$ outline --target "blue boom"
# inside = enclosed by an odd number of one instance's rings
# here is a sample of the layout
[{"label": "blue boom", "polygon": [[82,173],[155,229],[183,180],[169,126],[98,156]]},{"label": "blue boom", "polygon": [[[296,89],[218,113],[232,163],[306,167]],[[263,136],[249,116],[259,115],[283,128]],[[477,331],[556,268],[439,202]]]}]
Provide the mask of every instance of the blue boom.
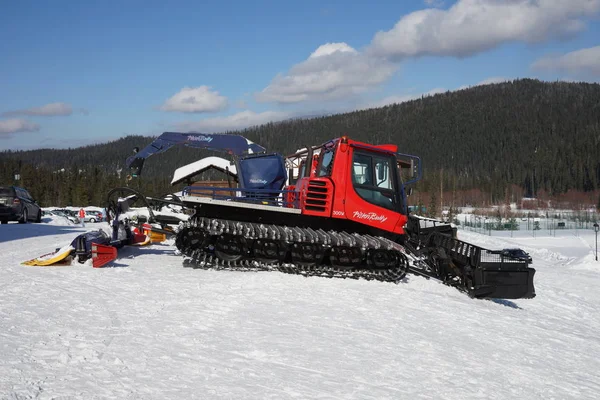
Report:
[{"label": "blue boom", "polygon": [[140,176],[145,159],[154,154],[162,153],[175,145],[180,145],[224,152],[234,156],[238,173],[240,187],[250,190],[281,190],[287,179],[287,174],[283,157],[279,154],[266,154],[265,148],[240,135],[166,132],[165,132],[139,152],[135,148],[136,154],[127,158],[126,165],[131,171],[131,175],[135,177]]},{"label": "blue boom", "polygon": [[236,156],[242,156],[247,154],[264,153],[266,149],[239,135],[217,134],[187,133],[171,132],[165,132],[139,152],[136,147],[136,154],[129,157],[126,161],[126,166],[132,170],[132,176],[139,176],[146,158],[152,155],[164,152],[175,145],[184,145],[189,147],[200,148],[211,150],[223,151]]}]

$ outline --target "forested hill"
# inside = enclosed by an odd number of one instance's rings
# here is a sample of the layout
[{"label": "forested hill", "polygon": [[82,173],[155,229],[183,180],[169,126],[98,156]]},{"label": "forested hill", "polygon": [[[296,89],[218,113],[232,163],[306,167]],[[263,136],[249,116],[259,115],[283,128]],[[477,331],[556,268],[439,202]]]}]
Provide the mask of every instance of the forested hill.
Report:
[{"label": "forested hill", "polygon": [[[423,159],[425,179],[417,188],[421,192],[439,190],[440,181],[445,187],[459,190],[478,188],[489,194],[489,198],[500,201],[511,192],[522,189],[521,195],[532,195],[542,191],[553,194],[563,193],[571,189],[588,192],[600,189],[600,85],[586,83],[547,82],[525,79],[511,82],[480,86],[426,97],[400,104],[330,116],[273,123],[238,132],[272,151],[290,153],[309,144],[316,144],[346,134],[355,139],[373,143],[397,143],[401,152],[418,155]],[[23,186],[35,187],[37,191],[44,193],[44,201],[55,201],[60,185],[71,188],[71,202],[95,200],[94,190],[103,190],[110,185],[123,184],[125,179],[115,176],[134,146],[145,147],[153,138],[130,136],[110,143],[67,150],[42,150],[0,153],[1,181],[12,183],[12,174],[16,169],[21,172]],[[155,194],[166,190],[174,169],[207,154],[183,147],[173,149],[148,159],[141,184]],[[91,190],[85,186],[90,180],[101,181]],[[60,178],[50,172],[65,168]]]}]

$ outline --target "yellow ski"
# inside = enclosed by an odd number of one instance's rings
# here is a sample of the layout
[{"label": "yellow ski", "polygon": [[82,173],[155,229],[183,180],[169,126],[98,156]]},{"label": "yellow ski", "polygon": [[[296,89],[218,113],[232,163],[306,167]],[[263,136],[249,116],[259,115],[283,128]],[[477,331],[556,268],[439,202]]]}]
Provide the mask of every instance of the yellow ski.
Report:
[{"label": "yellow ski", "polygon": [[68,245],[61,248],[54,252],[46,254],[31,260],[26,261],[21,263],[22,265],[33,266],[42,266],[65,265],[70,265],[70,261],[66,261],[67,257],[69,257],[75,248],[70,245]]}]

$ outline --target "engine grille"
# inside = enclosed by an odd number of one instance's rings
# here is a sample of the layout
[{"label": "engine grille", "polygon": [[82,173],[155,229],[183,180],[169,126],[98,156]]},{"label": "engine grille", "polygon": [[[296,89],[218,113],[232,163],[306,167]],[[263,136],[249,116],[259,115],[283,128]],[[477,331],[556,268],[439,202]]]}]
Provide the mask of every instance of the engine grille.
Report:
[{"label": "engine grille", "polygon": [[330,194],[329,189],[327,186],[327,182],[324,181],[310,180],[308,186],[306,194],[305,203],[305,209],[313,211],[322,212],[326,211],[328,208],[328,204],[330,201]]}]

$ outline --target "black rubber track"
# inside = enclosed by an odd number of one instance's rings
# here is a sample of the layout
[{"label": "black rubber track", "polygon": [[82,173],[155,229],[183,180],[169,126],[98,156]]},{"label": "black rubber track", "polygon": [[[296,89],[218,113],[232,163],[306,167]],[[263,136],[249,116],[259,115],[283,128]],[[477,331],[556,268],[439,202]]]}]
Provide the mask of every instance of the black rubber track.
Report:
[{"label": "black rubber track", "polygon": [[241,271],[275,271],[306,276],[312,276],[374,280],[397,283],[403,280],[408,271],[409,261],[402,246],[386,238],[342,232],[317,230],[305,228],[253,223],[192,216],[180,229],[176,237],[176,247],[186,258],[185,263],[196,268],[211,269],[223,269]]}]

